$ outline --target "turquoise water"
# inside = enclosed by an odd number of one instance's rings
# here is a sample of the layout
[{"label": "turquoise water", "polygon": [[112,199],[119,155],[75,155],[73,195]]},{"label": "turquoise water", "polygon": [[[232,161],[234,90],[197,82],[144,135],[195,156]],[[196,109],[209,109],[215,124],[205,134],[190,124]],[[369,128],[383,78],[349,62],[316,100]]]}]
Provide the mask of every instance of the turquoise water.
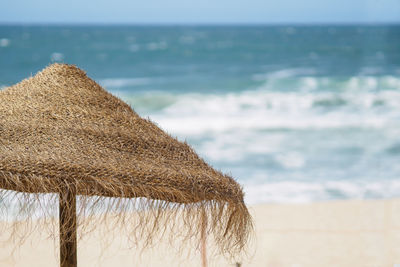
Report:
[{"label": "turquoise water", "polygon": [[60,26],[54,27],[0,26],[0,87],[11,85],[35,73],[54,61],[74,64],[86,70],[89,75],[111,92],[129,103],[142,116],[149,117],[170,134],[188,142],[209,162],[218,169],[231,174],[244,186],[247,202],[303,202],[335,199],[400,197],[400,26],[332,26],[205,26],[199,27],[179,26],[114,26],[110,27],[92,26]]}]

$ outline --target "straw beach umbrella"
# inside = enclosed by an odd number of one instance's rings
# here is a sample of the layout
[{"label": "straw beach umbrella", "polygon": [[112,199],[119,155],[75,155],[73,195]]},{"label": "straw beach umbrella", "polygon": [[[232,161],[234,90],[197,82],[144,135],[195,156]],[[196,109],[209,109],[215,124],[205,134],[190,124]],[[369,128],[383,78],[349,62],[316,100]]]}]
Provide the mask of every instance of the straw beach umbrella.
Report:
[{"label": "straw beach umbrella", "polygon": [[48,193],[55,197],[45,200],[57,202],[59,206],[60,266],[76,266],[77,230],[81,218],[97,212],[92,207],[101,203],[104,212],[112,210],[118,211],[117,217],[127,225],[132,212],[122,212],[133,204],[140,219],[132,223],[135,230],[141,231],[143,238],[150,242],[156,231],[183,218],[185,232],[188,237],[200,237],[201,228],[211,234],[222,253],[235,254],[243,249],[252,226],[251,218],[244,203],[242,188],[230,177],[214,169],[197,156],[191,147],[171,137],[149,120],[140,118],[127,104],[110,94],[87,76],[85,72],[72,65],[53,64],[34,76],[0,92],[0,187],[15,197],[27,195],[37,197],[37,201],[45,201],[38,196]]}]

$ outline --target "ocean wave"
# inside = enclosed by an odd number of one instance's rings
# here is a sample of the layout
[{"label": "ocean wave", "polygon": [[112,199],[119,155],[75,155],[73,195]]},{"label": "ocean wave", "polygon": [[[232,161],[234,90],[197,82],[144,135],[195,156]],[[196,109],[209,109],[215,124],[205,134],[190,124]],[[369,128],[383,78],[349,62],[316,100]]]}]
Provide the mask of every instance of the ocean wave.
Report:
[{"label": "ocean wave", "polygon": [[245,184],[244,189],[246,194],[245,201],[250,204],[265,203],[304,203],[337,199],[362,199],[385,198],[400,197],[400,181],[396,180],[388,180],[386,181],[372,181],[368,182],[364,181],[333,181],[311,182],[302,182],[290,181],[274,182],[259,184]]},{"label": "ocean wave", "polygon": [[270,72],[266,73],[262,73],[254,74],[252,77],[253,80],[258,81],[264,81],[268,79],[281,79],[294,77],[307,75],[311,75],[316,74],[315,70],[311,68],[286,68],[288,69],[284,69]]},{"label": "ocean wave", "polygon": [[135,110],[145,114],[146,116],[152,112],[157,111],[161,111],[170,106],[175,104],[179,98],[179,96],[170,93],[164,92],[141,92],[140,94],[136,94],[132,95],[125,92],[113,91],[113,94],[123,99],[131,105]]},{"label": "ocean wave", "polygon": [[150,78],[142,77],[140,78],[112,78],[100,79],[98,82],[104,87],[108,89],[115,89],[129,87],[142,85],[146,85],[150,83]]},{"label": "ocean wave", "polygon": [[[400,78],[393,76],[371,77],[351,77],[340,79],[327,77],[301,76],[309,70],[304,69],[270,75],[268,79],[274,79],[281,87],[267,87],[261,79],[259,87],[235,92],[205,93],[180,93],[168,91],[135,91],[121,90],[121,97],[130,104],[142,116],[149,117],[170,134],[188,141],[200,155],[217,168],[226,171],[244,185],[246,193],[246,201],[252,204],[270,202],[280,203],[291,202],[309,202],[336,199],[365,198],[379,198],[400,196],[400,182],[396,182],[400,174],[398,137],[400,133]],[[282,88],[298,88],[292,90]]]},{"label": "ocean wave", "polygon": [[[393,123],[398,123],[400,115],[400,91],[390,90],[375,92],[364,91],[360,92],[274,92],[262,90],[255,90],[216,95],[210,94],[191,94],[171,95],[160,93],[161,95],[154,94],[143,101],[126,99],[140,113],[151,116],[163,127],[177,134],[201,134],[205,132],[218,132],[236,129],[274,129],[278,128],[295,129],[305,129],[314,128],[319,129],[348,127],[381,128]],[[149,106],[156,109],[149,110]],[[164,103],[159,105],[160,100]]]},{"label": "ocean wave", "polygon": [[336,77],[318,76],[312,75],[316,72],[312,69],[288,69],[280,71],[262,74],[253,75],[253,81],[264,82],[260,85],[259,89],[263,90],[283,92],[292,91],[300,91],[304,92],[311,91],[332,91],[330,92],[369,91],[395,90],[400,88],[400,78],[398,77],[389,75],[381,76],[362,75],[349,77]]}]

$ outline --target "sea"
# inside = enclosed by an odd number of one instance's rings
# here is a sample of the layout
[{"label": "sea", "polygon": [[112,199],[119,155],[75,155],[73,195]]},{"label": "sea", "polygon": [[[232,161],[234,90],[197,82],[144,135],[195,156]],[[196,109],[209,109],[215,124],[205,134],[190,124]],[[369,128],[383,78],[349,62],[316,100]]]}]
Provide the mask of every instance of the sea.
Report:
[{"label": "sea", "polygon": [[294,203],[349,199],[375,199],[400,197],[400,25],[253,25],[197,26],[115,25],[59,26],[0,25],[0,88],[5,88],[33,75],[53,62],[75,64],[106,89],[128,103],[143,117],[149,118],[169,134],[187,142],[211,165],[235,178],[244,187],[246,203]]}]

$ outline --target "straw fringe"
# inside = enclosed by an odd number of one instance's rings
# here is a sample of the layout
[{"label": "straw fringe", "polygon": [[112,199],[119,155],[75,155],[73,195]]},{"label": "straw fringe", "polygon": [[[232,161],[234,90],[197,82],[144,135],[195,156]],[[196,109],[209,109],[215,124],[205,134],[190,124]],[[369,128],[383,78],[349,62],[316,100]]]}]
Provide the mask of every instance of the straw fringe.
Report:
[{"label": "straw fringe", "polygon": [[[86,196],[78,195],[77,200],[77,225],[79,230],[78,240],[96,229],[100,225],[107,225],[106,229],[113,229],[117,228],[128,235],[133,245],[140,243],[144,248],[153,246],[159,239],[168,238],[170,243],[175,243],[173,239],[178,238],[184,241],[194,241],[193,244],[200,244],[202,231],[208,236],[213,238],[218,247],[218,252],[230,258],[238,256],[244,250],[249,237],[252,231],[252,225],[247,209],[244,204],[233,204],[215,201],[207,201],[183,204],[145,198],[113,198],[98,196]],[[14,229],[9,237],[21,243],[35,230],[43,231],[45,226],[46,233],[54,239],[58,239],[58,223],[57,219],[59,198],[58,194],[40,194],[22,193],[6,190],[0,190],[0,197],[2,201],[0,205],[1,218],[13,222]],[[6,231],[1,231],[4,239]],[[71,222],[64,222],[67,226]],[[66,231],[71,230],[65,227]]]}]

